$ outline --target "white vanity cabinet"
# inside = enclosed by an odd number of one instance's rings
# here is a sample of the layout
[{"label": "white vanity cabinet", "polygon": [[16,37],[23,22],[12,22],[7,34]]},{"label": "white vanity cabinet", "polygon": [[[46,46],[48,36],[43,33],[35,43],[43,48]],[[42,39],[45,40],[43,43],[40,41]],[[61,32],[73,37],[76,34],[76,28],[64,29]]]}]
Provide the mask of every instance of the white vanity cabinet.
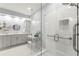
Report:
[{"label": "white vanity cabinet", "polygon": [[10,41],[11,39],[11,45],[16,45],[20,44],[25,43],[28,41],[28,35],[26,34],[15,34],[17,35],[12,35]]},{"label": "white vanity cabinet", "polygon": [[[13,37],[15,40],[14,44],[18,44],[25,43],[29,40],[28,39],[27,37],[29,37],[25,34],[21,34],[17,35],[14,35]],[[12,40],[12,42],[13,42],[13,41]]]},{"label": "white vanity cabinet", "polygon": [[14,46],[21,44],[26,43],[29,39],[27,34],[13,34],[11,35],[0,35],[0,49],[6,48]]}]

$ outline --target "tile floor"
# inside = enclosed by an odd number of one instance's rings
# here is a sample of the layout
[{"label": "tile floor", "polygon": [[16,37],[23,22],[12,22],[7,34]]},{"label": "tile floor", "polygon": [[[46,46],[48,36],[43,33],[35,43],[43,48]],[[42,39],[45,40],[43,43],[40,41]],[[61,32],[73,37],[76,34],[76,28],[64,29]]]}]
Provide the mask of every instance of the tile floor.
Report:
[{"label": "tile floor", "polygon": [[11,49],[7,49],[0,51],[0,56],[26,56],[31,54],[31,49],[27,47],[27,44],[23,44],[25,45],[22,45],[10,48]]}]

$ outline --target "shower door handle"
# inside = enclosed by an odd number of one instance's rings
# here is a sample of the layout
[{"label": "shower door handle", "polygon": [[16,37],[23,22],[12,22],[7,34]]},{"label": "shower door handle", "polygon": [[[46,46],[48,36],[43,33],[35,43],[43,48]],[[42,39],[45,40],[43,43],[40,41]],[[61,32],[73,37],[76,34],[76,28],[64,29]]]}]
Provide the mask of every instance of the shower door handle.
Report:
[{"label": "shower door handle", "polygon": [[73,28],[73,49],[78,52],[79,50],[77,48],[77,41],[78,41],[77,37],[78,35],[77,28],[79,25],[79,24],[75,24]]}]

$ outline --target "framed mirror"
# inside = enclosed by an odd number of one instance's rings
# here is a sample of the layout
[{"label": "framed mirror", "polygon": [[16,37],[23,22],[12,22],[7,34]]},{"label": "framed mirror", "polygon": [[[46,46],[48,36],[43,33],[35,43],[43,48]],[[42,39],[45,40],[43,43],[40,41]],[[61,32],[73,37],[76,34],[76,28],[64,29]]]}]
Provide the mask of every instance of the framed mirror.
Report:
[{"label": "framed mirror", "polygon": [[15,24],[12,26],[14,31],[15,29],[16,31],[20,30],[20,26],[21,25]]}]

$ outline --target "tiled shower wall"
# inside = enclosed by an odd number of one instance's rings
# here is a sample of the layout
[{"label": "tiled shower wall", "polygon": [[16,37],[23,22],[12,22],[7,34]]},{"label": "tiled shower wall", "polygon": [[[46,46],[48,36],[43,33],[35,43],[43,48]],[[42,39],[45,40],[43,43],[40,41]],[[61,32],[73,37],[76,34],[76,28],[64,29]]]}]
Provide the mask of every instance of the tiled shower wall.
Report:
[{"label": "tiled shower wall", "polygon": [[[64,37],[67,38],[71,37],[72,39],[73,33],[73,26],[76,24],[77,20],[77,8],[76,7],[72,7],[68,8],[67,6],[64,6],[58,3],[56,4],[52,3],[54,4],[49,4],[48,6],[44,8],[43,13],[44,13],[43,20],[44,20],[43,24],[45,25],[45,29],[44,27],[45,32],[44,33],[46,32],[46,36],[45,34],[46,40],[45,38],[46,42],[46,46],[48,50],[51,54],[52,55],[76,55],[76,53],[73,48],[73,38],[72,40],[66,39],[60,39],[57,41],[53,40],[55,39],[51,37],[49,38],[48,39],[47,35],[51,35],[54,36],[54,34],[59,34],[60,37]],[[65,30],[61,29],[59,23],[60,20],[64,20],[65,19],[69,19],[69,28],[68,28]]]}]

